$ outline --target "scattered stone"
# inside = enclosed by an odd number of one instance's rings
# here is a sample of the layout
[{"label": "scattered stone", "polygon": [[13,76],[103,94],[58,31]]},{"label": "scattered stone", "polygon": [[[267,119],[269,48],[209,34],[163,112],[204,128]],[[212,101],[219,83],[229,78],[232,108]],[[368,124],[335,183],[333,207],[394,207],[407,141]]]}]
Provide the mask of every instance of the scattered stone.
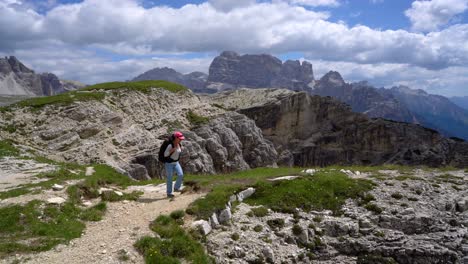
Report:
[{"label": "scattered stone", "polygon": [[302,172],[307,174],[312,175],[316,172],[318,171],[315,169],[305,169],[307,170],[303,170]]},{"label": "scattered stone", "polygon": [[64,188],[64,186],[62,185],[56,184],[55,183],[52,187],[53,190],[58,191],[65,189]]},{"label": "scattered stone", "polygon": [[83,206],[88,207],[92,206],[94,204],[90,201],[85,201],[81,204],[83,204]]},{"label": "scattered stone", "polygon": [[89,176],[93,175],[95,171],[94,167],[87,167],[86,169],[85,176]]},{"label": "scattered stone", "polygon": [[123,196],[123,193],[119,191],[115,191],[113,192],[119,196]]},{"label": "scattered stone", "polygon": [[210,223],[212,227],[212,228],[216,228],[219,224],[218,218],[216,214],[214,212],[210,218]]},{"label": "scattered stone", "polygon": [[218,220],[220,224],[225,224],[229,222],[232,216],[231,211],[230,209],[226,208],[220,212]]},{"label": "scattered stone", "polygon": [[265,247],[262,251],[263,254],[267,260],[268,261],[272,263],[275,263],[275,258],[273,250],[269,247]]},{"label": "scattered stone", "polygon": [[255,191],[255,189],[251,187],[249,187],[249,188],[245,190],[238,193],[237,196],[238,201],[241,202],[251,196]]},{"label": "scattered stone", "polygon": [[100,195],[104,192],[110,192],[115,191],[113,189],[101,187],[98,191],[99,195]]},{"label": "scattered stone", "polygon": [[292,180],[300,177],[298,176],[283,176],[281,177],[274,178],[272,179],[268,179],[271,181],[275,181],[288,180]]},{"label": "scattered stone", "polygon": [[67,201],[64,198],[60,197],[52,197],[54,198],[50,198],[46,201],[50,204],[55,204],[60,205],[64,203],[65,202]]},{"label": "scattered stone", "polygon": [[203,220],[199,220],[192,223],[192,227],[197,228],[201,231],[203,235],[208,235],[211,231],[212,229],[210,225],[207,221]]}]

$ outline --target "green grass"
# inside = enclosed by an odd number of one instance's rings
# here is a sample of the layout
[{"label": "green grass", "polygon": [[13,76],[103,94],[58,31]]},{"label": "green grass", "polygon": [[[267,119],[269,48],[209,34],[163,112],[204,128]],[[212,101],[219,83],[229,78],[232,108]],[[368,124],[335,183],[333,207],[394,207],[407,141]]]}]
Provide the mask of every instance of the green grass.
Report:
[{"label": "green grass", "polygon": [[209,118],[207,117],[201,116],[195,113],[191,110],[190,109],[186,116],[190,123],[195,126],[199,126],[209,122]]},{"label": "green grass", "polygon": [[0,140],[0,158],[7,156],[18,156],[19,154],[19,150],[14,147],[12,141],[8,140]]},{"label": "green grass", "polygon": [[230,196],[242,189],[241,185],[236,184],[231,186],[223,185],[217,186],[203,198],[198,199],[191,204],[189,206],[186,210],[187,213],[195,216],[199,219],[206,219],[213,214],[213,212],[221,210],[225,208]]},{"label": "green grass", "polygon": [[140,81],[136,82],[115,82],[103,83],[90,86],[74,91],[67,92],[57,95],[40,97],[36,97],[24,100],[4,107],[0,107],[0,112],[6,112],[16,107],[30,107],[34,109],[38,109],[48,105],[68,105],[77,101],[88,101],[93,100],[100,101],[104,99],[106,94],[100,91],[92,91],[95,90],[112,90],[124,88],[140,91],[145,93],[149,93],[151,88],[162,88],[169,91],[174,92],[188,91],[188,89],[181,85],[165,81]]},{"label": "green grass", "polygon": [[59,243],[63,243],[80,236],[86,225],[80,219],[86,219],[84,211],[78,208],[73,203],[66,203],[61,206],[50,205],[44,204],[39,201],[32,201],[24,205],[14,205],[0,208],[0,215],[3,215],[0,219],[0,257],[13,253],[45,251],[50,249]]},{"label": "green grass", "polygon": [[373,203],[369,203],[363,207],[367,208],[366,209],[370,211],[376,213],[374,214],[379,214],[384,210],[377,205]]},{"label": "green grass", "polygon": [[214,263],[214,260],[209,257],[205,252],[203,246],[180,226],[175,219],[166,215],[161,215],[152,222],[150,226],[151,230],[158,234],[160,238],[148,236],[140,238],[134,245],[139,252],[144,255],[145,261],[147,263],[182,263],[182,259],[191,263],[198,263],[203,264]]},{"label": "green grass", "polygon": [[21,187],[19,188],[17,188],[6,191],[0,192],[0,199],[5,199],[9,198],[16,197],[32,192],[28,189],[30,188]]},{"label": "green grass", "polygon": [[250,170],[242,171],[229,174],[209,175],[189,175],[185,176],[185,183],[190,183],[201,189],[201,191],[208,192],[206,197],[199,199],[194,202],[187,208],[186,212],[194,216],[199,219],[206,219],[218,210],[224,209],[229,197],[239,191],[243,190],[259,181],[265,180],[270,178],[288,175],[296,175],[301,172],[301,168],[257,168]]},{"label": "green grass", "polygon": [[68,105],[74,102],[79,101],[101,100],[105,97],[105,93],[98,92],[96,93],[85,93],[78,91],[73,91],[51,96],[36,97],[24,100],[11,105],[5,107],[5,108],[26,107],[30,107],[34,109],[38,109],[43,107],[47,105]]},{"label": "green grass", "polygon": [[440,182],[450,183],[455,184],[459,184],[463,181],[463,177],[455,176],[447,173],[445,174],[439,175],[435,177],[436,180]]},{"label": "green grass", "polygon": [[8,133],[13,133],[17,131],[17,127],[13,125],[9,124],[10,125],[7,125],[1,128],[5,131],[10,132]]},{"label": "green grass", "polygon": [[125,88],[142,92],[147,93],[151,92],[151,88],[161,88],[175,93],[178,92],[188,91],[188,89],[182,85],[166,81],[160,80],[145,80],[147,81],[125,82],[110,82],[97,84],[83,88],[81,91],[102,90],[113,90]]},{"label": "green grass", "polygon": [[252,215],[253,215],[257,217],[263,217],[268,215],[269,213],[268,214],[268,209],[266,207],[260,206],[261,207],[253,208],[251,209]]},{"label": "green grass", "polygon": [[256,192],[245,201],[252,205],[264,205],[274,210],[291,213],[294,208],[298,208],[307,211],[314,209],[319,210],[327,209],[331,210],[335,213],[339,213],[340,209],[346,199],[351,198],[356,199],[373,188],[373,184],[370,180],[352,179],[337,171],[326,172],[322,171],[315,174],[311,177],[304,177],[288,181],[270,182],[260,182],[255,186]]}]

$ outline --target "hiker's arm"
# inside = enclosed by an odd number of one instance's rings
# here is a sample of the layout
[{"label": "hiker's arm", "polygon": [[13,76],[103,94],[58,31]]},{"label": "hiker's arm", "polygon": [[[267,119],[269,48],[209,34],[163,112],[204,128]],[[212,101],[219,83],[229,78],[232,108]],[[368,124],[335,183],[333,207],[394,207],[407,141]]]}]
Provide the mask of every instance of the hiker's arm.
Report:
[{"label": "hiker's arm", "polygon": [[169,144],[166,149],[164,153],[165,158],[166,157],[169,157],[175,150],[176,149],[172,148],[171,144]]}]

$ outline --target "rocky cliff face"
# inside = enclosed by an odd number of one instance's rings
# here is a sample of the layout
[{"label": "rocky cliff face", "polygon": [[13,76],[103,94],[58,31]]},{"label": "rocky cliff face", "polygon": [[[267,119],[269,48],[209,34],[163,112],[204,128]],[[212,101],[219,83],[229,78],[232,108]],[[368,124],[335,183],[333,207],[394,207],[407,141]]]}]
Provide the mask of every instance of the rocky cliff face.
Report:
[{"label": "rocky cliff face", "polygon": [[310,86],[314,79],[311,63],[287,60],[284,64],[277,58],[267,54],[255,55],[240,55],[234,52],[229,51],[225,51],[215,58],[210,65],[207,88],[217,90],[217,91],[242,87],[257,88],[265,88],[269,87],[282,88],[287,88],[293,90],[310,90]]},{"label": "rocky cliff face", "polygon": [[[277,155],[272,143],[264,139],[260,129],[256,127],[253,121],[242,115],[235,113],[229,113],[219,116],[227,111],[211,105],[198,96],[190,92],[174,93],[161,89],[154,88],[150,94],[124,89],[116,91],[107,91],[105,97],[101,102],[96,100],[81,102],[75,102],[66,106],[49,105],[37,111],[31,111],[27,108],[20,108],[0,114],[0,138],[13,140],[19,144],[31,147],[40,153],[56,160],[72,161],[80,163],[106,163],[138,179],[146,179],[150,177],[161,177],[162,166],[157,159],[157,153],[164,137],[176,129],[184,131],[189,139],[184,142],[184,156],[182,162],[187,173],[201,173],[230,172],[260,166],[276,166]],[[202,126],[193,126],[187,115],[189,111],[213,119]]]},{"label": "rocky cliff face", "polygon": [[8,58],[0,58],[0,94],[5,95],[28,95],[32,96],[37,95],[52,95],[61,93],[67,90],[80,88],[85,86],[76,82],[72,83],[68,81],[66,84],[58,79],[58,77],[51,73],[36,74],[34,71],[28,68],[15,57],[12,56]]},{"label": "rocky cliff face", "polygon": [[[412,165],[421,164],[433,166],[451,165],[456,166],[468,166],[468,143],[445,138],[435,131],[417,125],[390,121],[382,119],[370,119],[363,114],[353,113],[348,106],[333,99],[316,96],[311,96],[303,92],[298,93],[280,95],[276,101],[267,102],[263,105],[243,108],[238,111],[248,116],[262,129],[265,137],[273,142],[277,148],[280,161],[284,164],[293,164],[299,166],[322,166],[334,164],[358,164],[371,165],[389,163]],[[237,96],[243,96],[239,92]]]},{"label": "rocky cliff face", "polygon": [[170,68],[165,67],[163,68],[155,68],[144,73],[132,79],[132,81],[153,80],[164,80],[180,84],[185,86],[195,92],[204,92],[205,87],[206,85],[206,81],[208,77],[205,73],[199,72],[193,72],[185,75],[174,70]]}]

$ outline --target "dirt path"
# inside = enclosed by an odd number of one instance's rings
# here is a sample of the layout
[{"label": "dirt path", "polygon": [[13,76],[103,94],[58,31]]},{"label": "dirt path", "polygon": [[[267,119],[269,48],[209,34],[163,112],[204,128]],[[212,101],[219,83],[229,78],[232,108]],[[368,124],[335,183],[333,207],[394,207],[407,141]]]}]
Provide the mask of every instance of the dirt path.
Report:
[{"label": "dirt path", "polygon": [[[144,263],[143,258],[134,249],[133,244],[141,237],[145,235],[152,235],[153,233],[149,228],[149,223],[161,214],[166,214],[175,210],[184,209],[192,202],[204,194],[176,194],[175,199],[171,200],[167,199],[165,193],[165,185],[136,187],[130,189],[141,190],[145,192],[138,202],[130,201],[108,203],[108,208],[105,217],[100,222],[88,222],[83,235],[79,238],[73,240],[67,245],[59,245],[54,250],[31,255],[24,255],[16,258],[21,258],[21,263],[65,263],[69,264],[80,263]],[[129,259],[126,261],[118,260],[122,250],[126,251]],[[1,263],[11,263],[14,258],[5,260]]]}]

